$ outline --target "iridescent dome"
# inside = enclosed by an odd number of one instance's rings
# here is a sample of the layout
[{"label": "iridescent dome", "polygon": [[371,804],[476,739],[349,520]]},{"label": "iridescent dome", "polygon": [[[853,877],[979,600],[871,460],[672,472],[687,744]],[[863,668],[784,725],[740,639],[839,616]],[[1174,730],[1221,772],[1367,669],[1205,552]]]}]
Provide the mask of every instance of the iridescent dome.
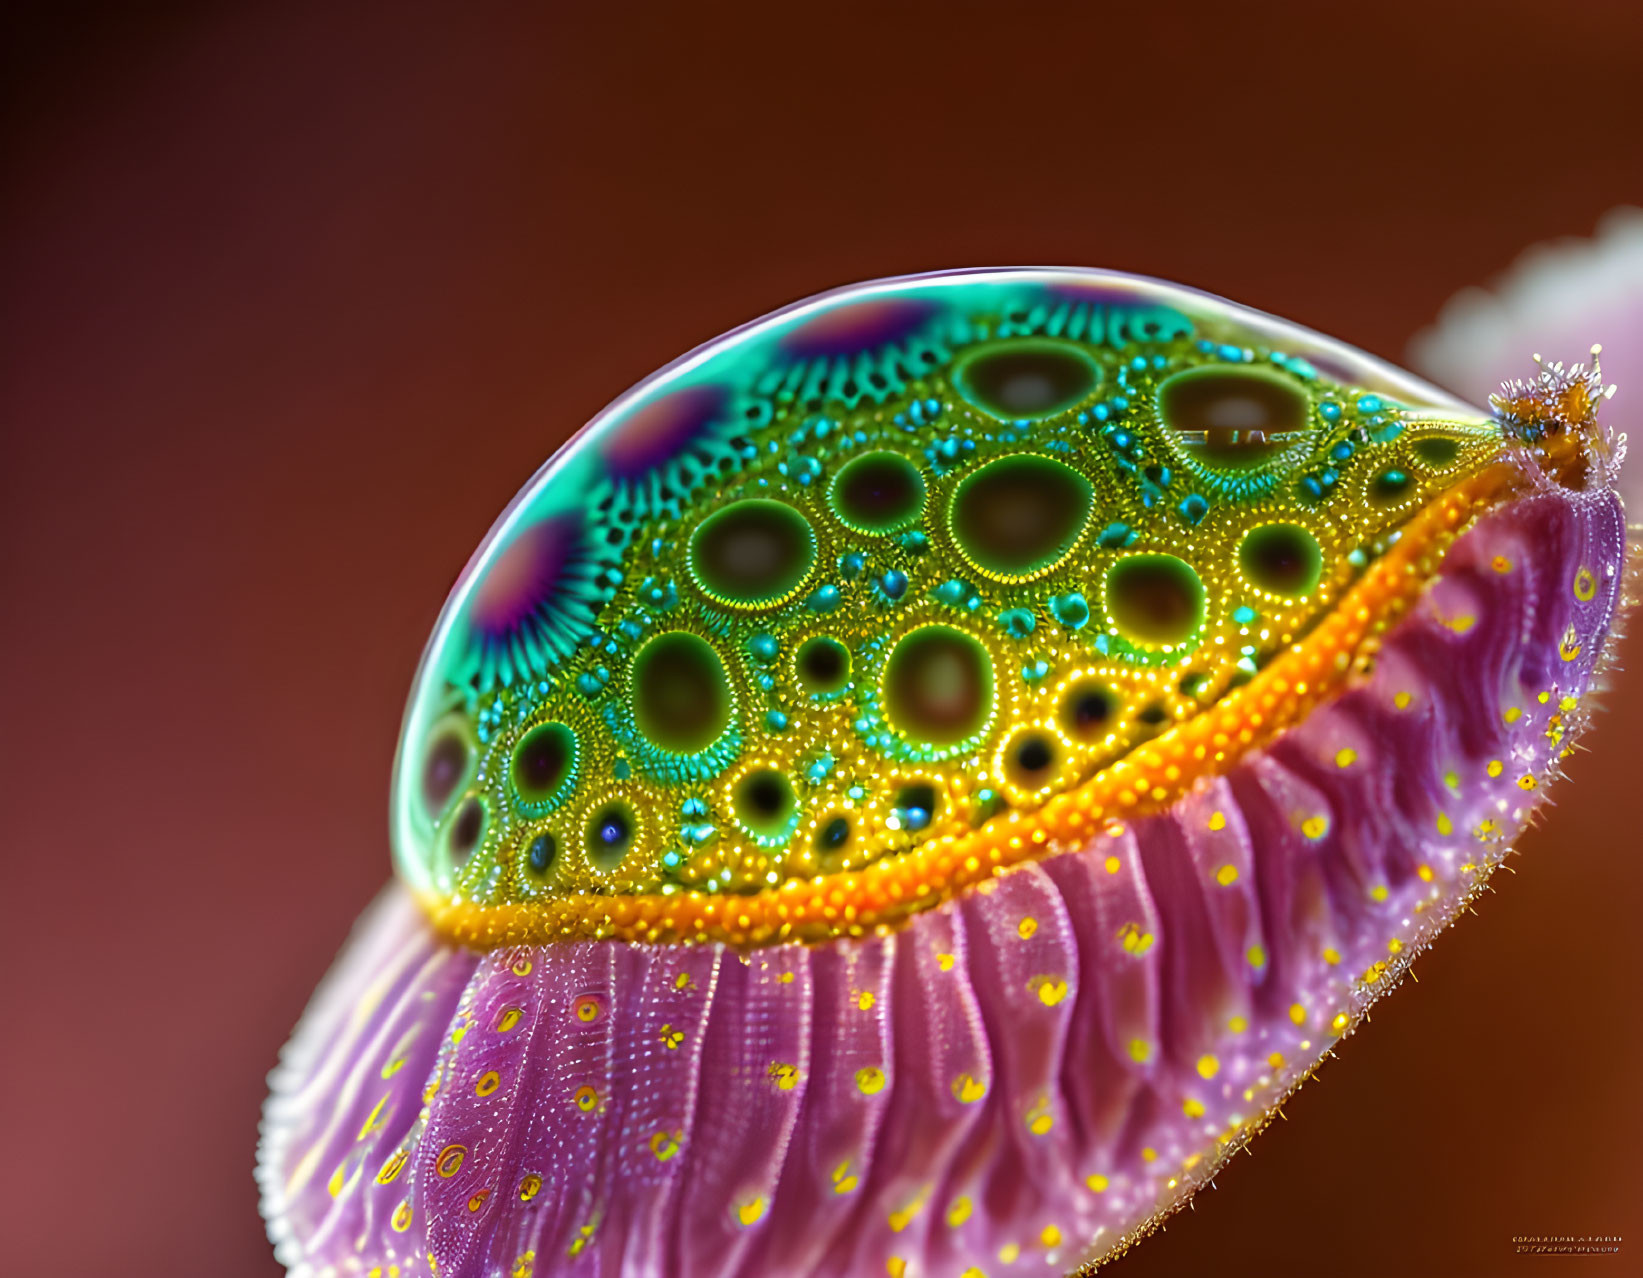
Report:
[{"label": "iridescent dome", "polygon": [[[944,898],[967,880],[932,860],[974,834],[1082,787],[1170,727],[1200,717],[1321,623],[1423,506],[1498,456],[1501,425],[1408,376],[1303,329],[1180,287],[1089,271],[1003,269],[885,281],[820,296],[737,330],[659,371],[604,411],[535,476],[494,527],[453,592],[423,662],[403,728],[392,807],[399,873],[468,941],[618,934],[764,940],[861,928]],[[847,915],[826,905],[829,892],[867,871],[904,890]]]}]

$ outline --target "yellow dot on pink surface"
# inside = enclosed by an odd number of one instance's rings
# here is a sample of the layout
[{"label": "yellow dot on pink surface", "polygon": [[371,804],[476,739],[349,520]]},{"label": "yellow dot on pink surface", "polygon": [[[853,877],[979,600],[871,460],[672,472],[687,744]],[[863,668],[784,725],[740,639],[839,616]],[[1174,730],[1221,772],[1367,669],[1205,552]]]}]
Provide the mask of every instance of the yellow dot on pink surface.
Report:
[{"label": "yellow dot on pink surface", "polygon": [[1197,1071],[1201,1077],[1207,1080],[1215,1077],[1219,1070],[1219,1060],[1212,1054],[1205,1054],[1198,1059],[1196,1066]]},{"label": "yellow dot on pink surface", "polygon": [[1226,818],[1224,812],[1218,810],[1212,813],[1208,821],[1208,828],[1212,831],[1219,831],[1225,828],[1226,824]]},{"label": "yellow dot on pink surface", "polygon": [[1098,1173],[1093,1173],[1085,1178],[1086,1185],[1092,1192],[1101,1193],[1107,1189],[1110,1182],[1107,1177]]},{"label": "yellow dot on pink surface", "polygon": [[1109,874],[1117,874],[1121,867],[1121,861],[1119,857],[1115,855],[1109,855],[1105,860],[1104,867]]},{"label": "yellow dot on pink surface", "polygon": [[1236,882],[1239,876],[1237,868],[1230,864],[1224,864],[1216,871],[1216,880],[1223,887],[1230,886]]},{"label": "yellow dot on pink surface", "polygon": [[1251,945],[1246,953],[1246,958],[1249,964],[1254,967],[1264,966],[1266,962],[1266,955],[1263,945]]},{"label": "yellow dot on pink surface", "polygon": [[1289,1016],[1292,1022],[1298,1026],[1304,1024],[1306,1017],[1306,1009],[1301,1003],[1297,1002],[1290,1005],[1289,1012]]},{"label": "yellow dot on pink surface", "polygon": [[1188,1097],[1183,1103],[1183,1113],[1190,1118],[1202,1117],[1205,1112],[1205,1107],[1198,1099]]},{"label": "yellow dot on pink surface", "polygon": [[1029,939],[1034,935],[1037,929],[1037,921],[1029,916],[1021,919],[1018,924],[1017,931],[1020,938],[1024,940]]},{"label": "yellow dot on pink surface", "polygon": [[1135,1063],[1146,1064],[1151,1060],[1153,1053],[1152,1044],[1146,1039],[1137,1037],[1132,1039],[1128,1046],[1129,1055]]},{"label": "yellow dot on pink surface", "polygon": [[1335,761],[1338,767],[1343,769],[1349,767],[1357,758],[1357,752],[1350,748],[1342,748],[1335,754]]}]

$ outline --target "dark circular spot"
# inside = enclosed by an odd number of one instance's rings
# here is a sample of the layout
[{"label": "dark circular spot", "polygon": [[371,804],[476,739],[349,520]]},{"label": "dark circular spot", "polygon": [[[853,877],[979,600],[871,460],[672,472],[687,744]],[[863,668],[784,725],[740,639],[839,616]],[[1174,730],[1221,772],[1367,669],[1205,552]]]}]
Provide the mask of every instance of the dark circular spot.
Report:
[{"label": "dark circular spot", "polygon": [[980,351],[964,360],[955,371],[955,383],[966,400],[990,414],[1008,419],[1049,417],[1070,407],[1088,396],[1099,382],[1099,370],[1091,360],[1072,346],[1040,340],[1019,340]]},{"label": "dark circular spot", "polygon": [[835,854],[843,850],[849,842],[852,831],[848,817],[840,815],[834,817],[822,824],[816,833],[814,842],[817,850],[825,854]]},{"label": "dark circular spot", "polygon": [[557,842],[551,833],[544,832],[536,836],[528,846],[526,858],[528,867],[535,875],[544,875],[552,865],[557,852]]},{"label": "dark circular spot", "polygon": [[1087,742],[1101,739],[1111,731],[1118,717],[1120,701],[1109,687],[1094,677],[1079,678],[1062,693],[1057,719],[1063,731],[1075,739]]},{"label": "dark circular spot", "polygon": [[480,843],[486,822],[486,812],[482,800],[471,795],[458,808],[451,824],[448,842],[448,847],[453,860],[459,863],[467,858]]},{"label": "dark circular spot", "polygon": [[1433,468],[1440,468],[1448,465],[1455,461],[1459,455],[1461,445],[1459,439],[1443,436],[1426,436],[1415,439],[1413,449],[1422,462]]},{"label": "dark circular spot", "polygon": [[816,563],[816,538],[807,520],[798,510],[780,501],[756,497],[732,503],[701,521],[689,542],[689,560],[695,578],[705,593],[727,606],[753,608],[775,606],[786,600],[801,586]]},{"label": "dark circular spot", "polygon": [[634,658],[631,679],[635,724],[647,740],[664,749],[683,754],[696,754],[712,744],[728,726],[731,712],[731,697],[724,665],[714,648],[699,636],[685,631],[672,631],[650,640]]},{"label": "dark circular spot", "polygon": [[798,679],[805,691],[813,695],[825,695],[839,692],[848,685],[851,669],[851,658],[849,650],[842,642],[827,636],[817,636],[805,641],[795,655],[795,666]]},{"label": "dark circular spot", "polygon": [[1281,374],[1261,368],[1204,366],[1179,372],[1165,380],[1157,392],[1157,408],[1164,425],[1183,434],[1183,441],[1201,461],[1214,467],[1259,464],[1286,442],[1274,437],[1308,428],[1312,406],[1305,392]]},{"label": "dark circular spot", "polygon": [[953,745],[982,730],[990,717],[993,700],[993,672],[987,651],[980,642],[960,629],[934,623],[910,632],[897,643],[887,662],[883,682],[884,703],[892,726],[912,741],[935,746]]},{"label": "dark circular spot", "polygon": [[1108,570],[1105,578],[1107,607],[1118,627],[1130,638],[1153,644],[1177,644],[1189,637],[1201,621],[1204,603],[1204,587],[1193,567],[1176,557],[1164,554],[1137,554],[1118,560]]},{"label": "dark circular spot", "polygon": [[934,785],[923,782],[915,782],[901,788],[895,797],[894,809],[903,828],[915,833],[928,827],[935,817],[939,796]]},{"label": "dark circular spot", "polygon": [[426,755],[422,775],[422,795],[425,806],[430,815],[437,816],[442,812],[466,773],[468,760],[468,748],[465,739],[456,731],[445,731],[435,738]]},{"label": "dark circular spot", "polygon": [[857,531],[872,534],[896,531],[916,521],[922,512],[925,494],[924,479],[912,461],[899,453],[881,451],[862,455],[845,464],[834,477],[829,492],[834,511],[843,523]]},{"label": "dark circular spot", "polygon": [[1270,593],[1290,597],[1303,597],[1316,587],[1322,575],[1322,550],[1313,534],[1301,526],[1285,523],[1271,523],[1254,528],[1244,537],[1239,550],[1239,562],[1246,577],[1256,586]]},{"label": "dark circular spot", "polygon": [[1060,758],[1060,750],[1054,739],[1041,731],[1029,730],[1018,735],[1010,744],[1005,753],[1005,773],[1008,780],[1022,790],[1035,791],[1043,788],[1053,776]]},{"label": "dark circular spot", "polygon": [[1367,495],[1371,503],[1377,505],[1391,505],[1400,501],[1409,494],[1413,486],[1412,476],[1408,472],[1395,468],[1388,468],[1375,476],[1370,482]]},{"label": "dark circular spot", "polygon": [[585,845],[589,860],[597,870],[611,870],[619,865],[633,845],[638,822],[631,806],[625,800],[615,799],[602,805],[590,816],[585,833]]},{"label": "dark circular spot", "polygon": [[515,749],[512,766],[513,784],[521,799],[533,804],[549,802],[560,796],[570,776],[575,761],[576,739],[571,729],[562,723],[552,722],[538,725],[525,734]]},{"label": "dark circular spot", "polygon": [[1094,490],[1087,478],[1060,462],[1030,454],[999,458],[971,473],[955,488],[949,510],[953,534],[970,561],[984,571],[1011,578],[1031,577],[1051,568],[1071,551],[1088,520]]},{"label": "dark circular spot", "polygon": [[1141,709],[1137,715],[1137,719],[1144,725],[1150,728],[1155,728],[1165,723],[1170,717],[1168,709],[1162,702],[1153,702]]},{"label": "dark circular spot", "polygon": [[750,832],[761,837],[778,837],[790,828],[797,806],[793,788],[787,777],[775,769],[761,768],[750,771],[735,786],[732,801],[738,819]]}]

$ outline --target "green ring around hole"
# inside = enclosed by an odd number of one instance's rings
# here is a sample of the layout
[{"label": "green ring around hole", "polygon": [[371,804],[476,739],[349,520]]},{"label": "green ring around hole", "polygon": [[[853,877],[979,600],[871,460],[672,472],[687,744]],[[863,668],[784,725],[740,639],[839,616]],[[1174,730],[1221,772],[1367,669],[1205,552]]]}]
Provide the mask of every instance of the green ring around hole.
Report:
[{"label": "green ring around hole", "polygon": [[903,454],[887,450],[878,450],[857,456],[846,463],[835,473],[827,488],[828,503],[837,518],[853,531],[873,535],[899,531],[918,521],[923,512],[926,496],[926,484],[918,466]]},{"label": "green ring around hole", "polygon": [[1095,360],[1076,345],[1049,337],[1003,339],[964,353],[954,365],[951,376],[955,390],[972,406],[1002,420],[1040,420],[1057,415],[1086,400],[1102,383],[1102,370]]},{"label": "green ring around hole", "polygon": [[910,631],[898,641],[888,656],[882,678],[882,694],[885,715],[892,729],[909,740],[937,748],[955,745],[982,732],[992,717],[994,697],[994,673],[989,652],[979,639],[955,627],[933,622]]},{"label": "green ring around hole", "polygon": [[730,724],[733,702],[723,661],[710,643],[690,631],[669,631],[651,638],[636,654],[628,677],[634,725],[642,736],[653,745],[678,755],[700,754],[717,740]]},{"label": "green ring around hole", "polygon": [[1143,553],[1120,558],[1108,568],[1104,581],[1105,607],[1122,634],[1143,644],[1172,646],[1184,642],[1199,628],[1204,618],[1205,596],[1203,582],[1191,565],[1171,554]]},{"label": "green ring around hole", "polygon": [[1277,522],[1257,526],[1246,533],[1239,546],[1238,555],[1240,569],[1249,582],[1269,594],[1287,598],[1301,598],[1311,593],[1321,580],[1323,568],[1322,550],[1316,538],[1308,529],[1296,524]]},{"label": "green ring around hole", "polygon": [[792,833],[798,816],[798,801],[790,780],[778,769],[768,767],[752,768],[732,786],[732,806],[738,823],[758,840],[765,841],[781,841]]},{"label": "green ring around hole", "polygon": [[776,607],[790,599],[802,588],[815,566],[818,555],[816,533],[803,513],[785,502],[769,498],[745,498],[726,505],[702,520],[691,534],[685,555],[692,579],[709,598],[727,607],[754,610]]},{"label": "green ring around hole", "polygon": [[1027,453],[993,459],[964,476],[954,488],[947,509],[952,536],[965,560],[978,570],[1007,581],[1028,580],[1052,570],[1072,553],[1090,522],[1095,489],[1089,479],[1071,467],[1052,458]]}]

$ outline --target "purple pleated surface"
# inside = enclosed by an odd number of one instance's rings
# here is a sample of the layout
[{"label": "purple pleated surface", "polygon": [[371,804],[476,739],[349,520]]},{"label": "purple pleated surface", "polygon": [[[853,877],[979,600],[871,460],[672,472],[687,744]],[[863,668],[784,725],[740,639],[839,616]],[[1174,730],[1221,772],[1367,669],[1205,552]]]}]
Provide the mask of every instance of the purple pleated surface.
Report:
[{"label": "purple pleated surface", "polygon": [[1485,518],[1453,547],[1418,608],[1387,635],[1371,675],[1221,778],[1198,785],[1166,811],[1007,874],[886,936],[759,950],[590,942],[472,954],[443,946],[397,887],[372,909],[296,1032],[273,1079],[259,1170],[278,1255],[297,1275],[674,1275],[1063,1273],[1114,1250],[1205,1182],[1476,892],[1537,804],[1579,728],[1619,597],[1625,549],[1621,507],[1606,489],[1577,494],[1548,486]]}]

